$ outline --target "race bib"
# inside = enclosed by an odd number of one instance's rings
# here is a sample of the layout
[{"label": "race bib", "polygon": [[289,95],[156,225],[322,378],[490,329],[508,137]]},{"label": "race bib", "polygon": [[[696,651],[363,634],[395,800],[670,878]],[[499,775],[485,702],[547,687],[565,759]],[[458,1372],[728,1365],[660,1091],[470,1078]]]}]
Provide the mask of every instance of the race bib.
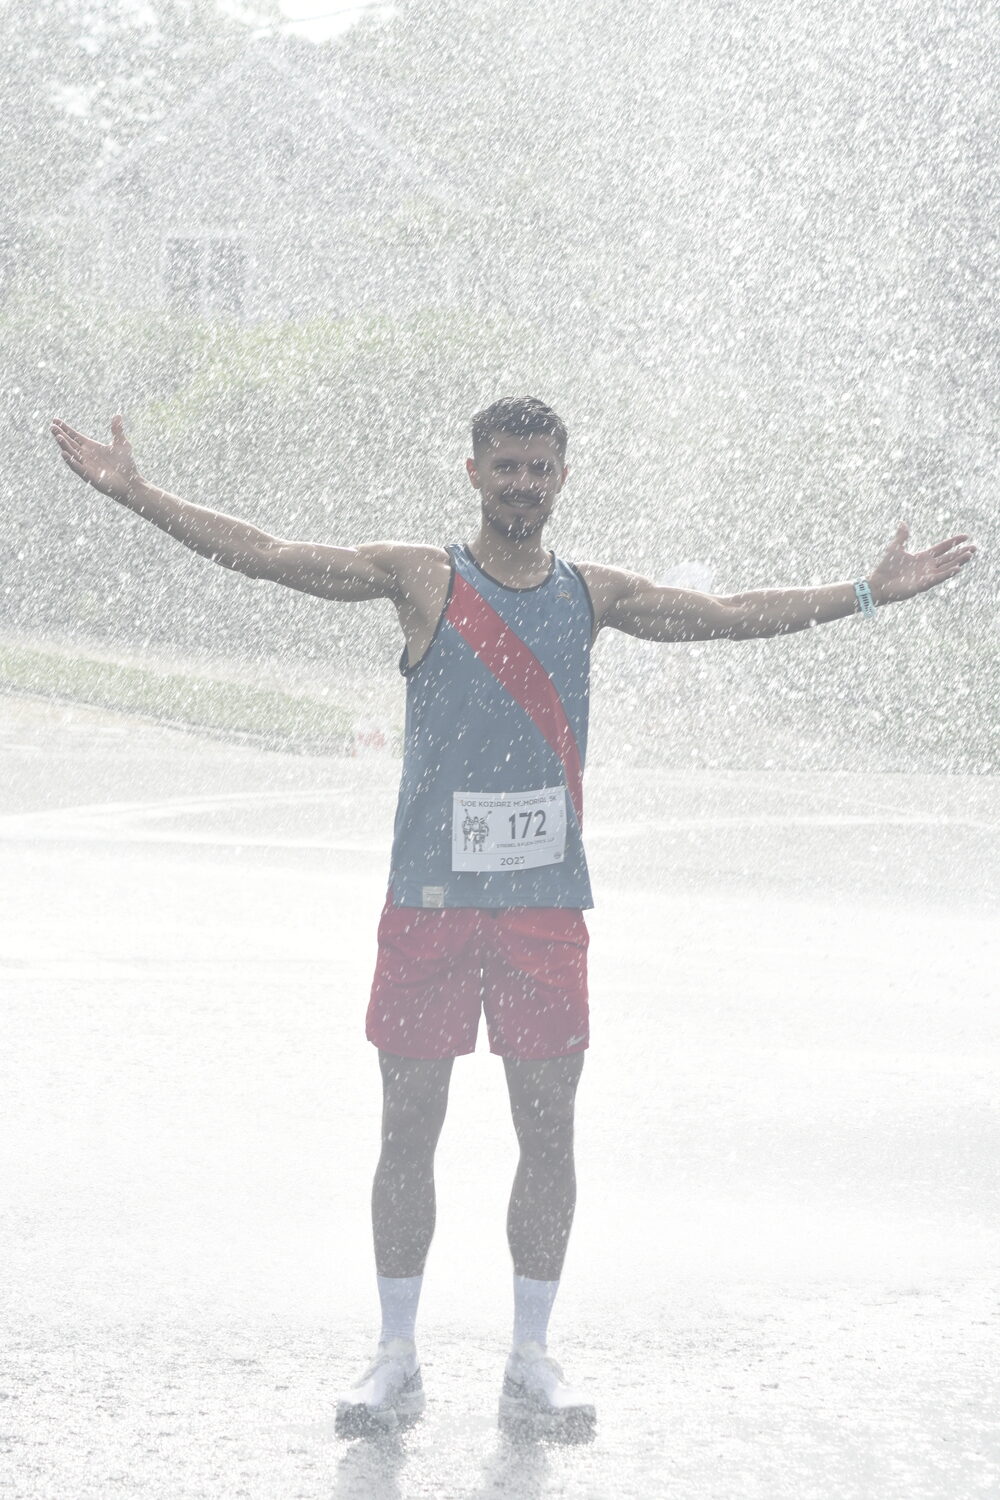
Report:
[{"label": "race bib", "polygon": [[517,793],[485,793],[455,792],[453,798],[452,871],[495,872],[534,868],[560,862],[564,859],[566,835],[566,790],[562,786]]}]

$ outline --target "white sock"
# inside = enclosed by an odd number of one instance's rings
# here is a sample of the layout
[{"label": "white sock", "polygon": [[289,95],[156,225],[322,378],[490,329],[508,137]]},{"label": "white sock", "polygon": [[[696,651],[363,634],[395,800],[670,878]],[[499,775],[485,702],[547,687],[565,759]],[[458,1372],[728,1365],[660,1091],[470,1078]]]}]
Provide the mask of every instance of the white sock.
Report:
[{"label": "white sock", "polygon": [[523,1344],[530,1341],[546,1347],[548,1323],[560,1281],[535,1280],[515,1274],[513,1279],[514,1285],[514,1326],[512,1346],[515,1350]]},{"label": "white sock", "polygon": [[382,1307],[382,1331],[379,1337],[379,1344],[387,1344],[390,1339],[408,1339],[413,1344],[417,1323],[417,1304],[420,1300],[420,1290],[424,1281],[423,1276],[378,1276],[378,1294]]}]

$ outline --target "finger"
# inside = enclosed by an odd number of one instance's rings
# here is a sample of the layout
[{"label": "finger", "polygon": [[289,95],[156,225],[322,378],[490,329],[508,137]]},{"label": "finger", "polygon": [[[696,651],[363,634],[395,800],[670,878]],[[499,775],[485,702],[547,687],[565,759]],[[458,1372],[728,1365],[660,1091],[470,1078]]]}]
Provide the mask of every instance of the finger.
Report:
[{"label": "finger", "polygon": [[960,572],[967,563],[972,560],[971,556],[966,557],[956,561],[938,572],[936,576],[939,581],[953,576]]},{"label": "finger", "polygon": [[53,435],[59,447],[65,452],[79,453],[80,447],[78,443],[61,433],[57,433]]},{"label": "finger", "polygon": [[898,527],[893,540],[893,544],[902,548],[909,536],[909,525],[903,521]]},{"label": "finger", "polygon": [[934,555],[940,555],[946,552],[951,548],[970,539],[967,534],[963,534],[952,537],[933,546],[929,551]]},{"label": "finger", "polygon": [[84,466],[69,454],[64,452],[62,456],[69,467],[80,477],[86,479],[88,477]]},{"label": "finger", "polygon": [[56,421],[63,432],[80,442],[82,442],[86,440],[84,435],[76,431],[61,419],[56,419]]}]

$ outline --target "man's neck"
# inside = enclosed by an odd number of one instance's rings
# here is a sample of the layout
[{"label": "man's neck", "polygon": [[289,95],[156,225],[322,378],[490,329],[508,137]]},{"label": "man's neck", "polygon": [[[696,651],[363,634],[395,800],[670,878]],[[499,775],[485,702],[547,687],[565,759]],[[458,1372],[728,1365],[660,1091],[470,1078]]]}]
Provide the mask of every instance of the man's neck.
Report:
[{"label": "man's neck", "polygon": [[551,551],[542,544],[541,532],[524,539],[507,538],[496,532],[484,522],[473,540],[468,544],[475,560],[483,570],[500,581],[514,587],[530,586],[541,581],[551,569]]}]

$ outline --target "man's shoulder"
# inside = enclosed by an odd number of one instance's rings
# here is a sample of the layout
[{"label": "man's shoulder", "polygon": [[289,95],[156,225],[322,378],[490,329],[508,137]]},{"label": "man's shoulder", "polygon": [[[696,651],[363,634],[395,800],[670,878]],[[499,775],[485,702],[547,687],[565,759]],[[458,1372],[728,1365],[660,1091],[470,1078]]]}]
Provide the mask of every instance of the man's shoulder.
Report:
[{"label": "man's shoulder", "polygon": [[407,541],[385,540],[366,544],[358,548],[359,552],[367,552],[388,568],[397,579],[404,583],[435,577],[447,572],[451,565],[449,555],[445,547]]},{"label": "man's shoulder", "polygon": [[601,563],[585,561],[573,564],[583,578],[591,595],[596,619],[599,623],[604,613],[622,598],[629,588],[634,575],[620,568]]},{"label": "man's shoulder", "polygon": [[449,559],[447,547],[424,543],[391,539],[363,544],[365,550],[378,550],[402,561],[430,562],[437,561],[447,563]]},{"label": "man's shoulder", "polygon": [[617,582],[627,580],[630,575],[626,570],[606,564],[590,561],[579,561],[572,564],[578,571],[597,582]]}]

